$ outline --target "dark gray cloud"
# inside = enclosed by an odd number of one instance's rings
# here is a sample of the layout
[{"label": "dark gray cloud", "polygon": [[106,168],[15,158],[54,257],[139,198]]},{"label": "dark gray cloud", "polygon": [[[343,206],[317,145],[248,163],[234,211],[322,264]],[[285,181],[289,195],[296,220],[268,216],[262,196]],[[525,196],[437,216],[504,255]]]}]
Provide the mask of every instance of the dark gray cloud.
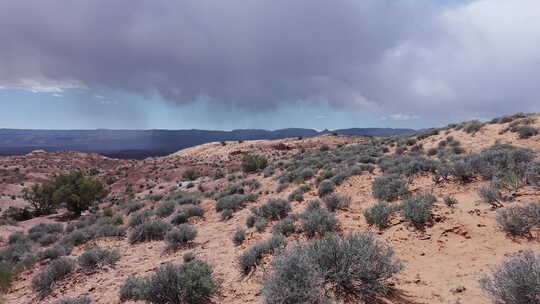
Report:
[{"label": "dark gray cloud", "polygon": [[382,111],[403,117],[434,115],[490,115],[494,113],[536,110],[539,94],[536,82],[540,75],[539,1],[527,0],[514,3],[504,0],[483,0],[435,6],[427,1],[355,0],[232,0],[226,1],[194,0],[172,1],[148,0],[119,0],[67,1],[31,0],[25,1],[1,1],[0,7],[0,86],[16,86],[27,80],[122,90],[139,94],[159,94],[169,101],[183,103],[202,97],[255,110],[262,110],[296,100],[327,101],[335,107]]}]

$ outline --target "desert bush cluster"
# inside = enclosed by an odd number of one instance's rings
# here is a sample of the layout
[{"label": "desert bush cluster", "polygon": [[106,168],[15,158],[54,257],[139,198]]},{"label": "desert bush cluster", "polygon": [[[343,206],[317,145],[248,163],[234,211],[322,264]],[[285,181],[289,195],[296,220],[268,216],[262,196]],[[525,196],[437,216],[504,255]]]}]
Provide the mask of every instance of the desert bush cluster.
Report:
[{"label": "desert bush cluster", "polygon": [[540,255],[530,250],[526,250],[507,259],[502,263],[494,268],[492,273],[484,275],[480,281],[481,288],[489,294],[493,300],[493,303],[524,304],[536,304],[540,303]]},{"label": "desert bush cluster", "polygon": [[[402,264],[393,258],[393,252],[391,248],[376,239],[374,235],[369,233],[357,233],[342,237],[331,235],[305,243],[292,245],[274,259],[272,263],[272,273],[263,283],[262,292],[266,303],[323,303],[330,300],[329,296],[332,295],[337,298],[343,298],[352,297],[365,300],[369,298],[387,295],[390,289],[387,281],[403,268]],[[331,285],[333,290],[328,289]]]},{"label": "desert bush cluster", "polygon": [[120,300],[124,301],[129,300],[144,301],[148,303],[160,304],[179,303],[201,303],[209,300],[217,291],[219,287],[218,283],[213,275],[213,270],[211,266],[203,261],[195,259],[187,263],[178,265],[169,263],[161,266],[152,274],[146,278],[130,277],[125,281],[120,290]]},{"label": "desert bush cluster", "polygon": [[241,254],[238,260],[238,264],[240,269],[243,274],[248,274],[261,260],[265,254],[273,253],[278,248],[285,245],[285,240],[283,236],[277,235],[273,235],[270,239],[259,242],[249,248]]}]

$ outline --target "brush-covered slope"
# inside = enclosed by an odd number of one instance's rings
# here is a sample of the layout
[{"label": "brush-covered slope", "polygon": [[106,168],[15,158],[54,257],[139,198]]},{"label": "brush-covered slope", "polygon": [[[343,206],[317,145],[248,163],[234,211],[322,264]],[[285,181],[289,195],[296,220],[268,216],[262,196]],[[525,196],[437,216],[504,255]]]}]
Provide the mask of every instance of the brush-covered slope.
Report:
[{"label": "brush-covered slope", "polygon": [[[334,234],[343,237],[353,233],[372,232],[381,246],[387,246],[393,250],[392,260],[401,262],[398,273],[380,265],[367,273],[380,273],[384,267],[389,275],[379,280],[384,288],[376,290],[360,278],[349,285],[329,276],[317,277],[322,270],[307,260],[311,270],[282,286],[280,296],[290,295],[290,287],[301,278],[308,283],[299,292],[315,298],[321,290],[336,303],[495,303],[488,293],[482,289],[479,280],[507,258],[525,250],[540,252],[540,221],[529,220],[535,215],[508,210],[536,210],[533,203],[540,201],[540,154],[539,116],[520,114],[486,123],[469,122],[444,128],[426,130],[410,136],[377,138],[326,135],[305,139],[293,138],[271,141],[215,142],[182,150],[168,156],[124,163],[106,159],[86,163],[100,169],[98,176],[104,181],[110,176],[111,195],[81,219],[61,220],[62,209],[55,215],[34,218],[17,224],[0,226],[4,236],[0,256],[1,262],[14,264],[13,280],[4,297],[7,303],[52,303],[66,297],[88,296],[95,303],[137,303],[137,284],[125,285],[129,277],[146,278],[168,262],[187,265],[195,262],[184,262],[186,253],[194,253],[195,260],[211,265],[213,282],[220,282],[219,288],[203,301],[215,303],[287,303],[271,292],[271,283],[279,283],[276,265],[304,265],[298,263],[272,264],[279,258],[283,260],[297,244],[306,244]],[[44,165],[30,156],[28,160],[3,157],[1,165],[9,164],[4,174],[10,197],[15,195],[17,204],[25,205],[20,196],[21,183],[44,181],[33,177],[31,171]],[[55,248],[74,261],[73,270],[55,282],[48,293],[40,295],[32,282],[55,261],[43,253],[50,248]],[[89,270],[77,261],[87,250],[97,247],[117,252],[118,261]],[[55,235],[56,241],[43,245],[29,229],[40,223],[60,223],[65,230],[41,233]],[[264,169],[253,172],[242,172],[242,161],[246,155],[265,155],[269,164]],[[189,235],[183,223],[197,230],[196,237],[172,246],[172,234],[164,239],[161,234],[180,229]],[[63,154],[63,161],[70,163],[57,171],[89,168],[77,164],[82,154]],[[144,223],[160,221],[154,240],[145,240],[140,233]],[[522,220],[530,226],[528,231],[511,229],[506,220]],[[350,254],[333,258],[333,264],[341,265],[346,257],[363,256],[351,248]],[[21,175],[14,176],[14,166],[21,168]],[[9,255],[18,243],[20,247],[16,254]],[[355,275],[342,271],[342,279]],[[74,241],[74,234],[82,235],[79,241]],[[25,233],[10,236],[15,230]],[[3,195],[2,203],[11,198]],[[504,217],[515,213],[519,217]],[[379,260],[373,256],[366,261]],[[357,261],[354,265],[368,265]]]}]

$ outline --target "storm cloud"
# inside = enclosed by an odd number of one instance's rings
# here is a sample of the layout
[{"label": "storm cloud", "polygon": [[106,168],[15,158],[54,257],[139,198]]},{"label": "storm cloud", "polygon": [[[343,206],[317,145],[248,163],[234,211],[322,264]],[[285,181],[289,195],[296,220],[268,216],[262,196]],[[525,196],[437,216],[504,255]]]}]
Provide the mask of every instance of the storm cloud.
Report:
[{"label": "storm cloud", "polygon": [[32,1],[1,1],[0,7],[0,87],[23,87],[38,84],[43,88],[70,87],[106,88],[144,95],[159,95],[170,102],[187,103],[202,98],[255,111],[262,111],[292,102],[324,102],[341,109],[380,111],[402,117],[422,117],[428,115],[489,115],[518,111],[539,111],[540,46],[540,3],[536,0],[511,1],[501,0],[456,1],[324,0],[185,0],[181,1],[139,0],[123,0],[63,1],[36,0]]}]

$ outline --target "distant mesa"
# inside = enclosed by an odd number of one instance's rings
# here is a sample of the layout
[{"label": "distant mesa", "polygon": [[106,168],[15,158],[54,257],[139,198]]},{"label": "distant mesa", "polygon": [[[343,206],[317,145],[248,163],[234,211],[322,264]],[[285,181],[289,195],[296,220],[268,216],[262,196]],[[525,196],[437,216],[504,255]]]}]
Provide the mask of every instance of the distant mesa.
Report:
[{"label": "distant mesa", "polygon": [[0,155],[24,155],[30,153],[37,153],[69,150],[76,151],[98,153],[108,157],[130,159],[142,159],[148,157],[163,156],[190,147],[212,142],[251,140],[273,140],[296,137],[312,137],[325,134],[335,133],[344,135],[363,136],[396,136],[412,134],[416,131],[412,129],[373,128],[356,128],[333,130],[326,129],[319,132],[313,129],[290,128],[275,130],[247,129],[228,131],[196,130],[115,130],[108,129],[88,130],[41,130],[19,129],[0,129]]}]

